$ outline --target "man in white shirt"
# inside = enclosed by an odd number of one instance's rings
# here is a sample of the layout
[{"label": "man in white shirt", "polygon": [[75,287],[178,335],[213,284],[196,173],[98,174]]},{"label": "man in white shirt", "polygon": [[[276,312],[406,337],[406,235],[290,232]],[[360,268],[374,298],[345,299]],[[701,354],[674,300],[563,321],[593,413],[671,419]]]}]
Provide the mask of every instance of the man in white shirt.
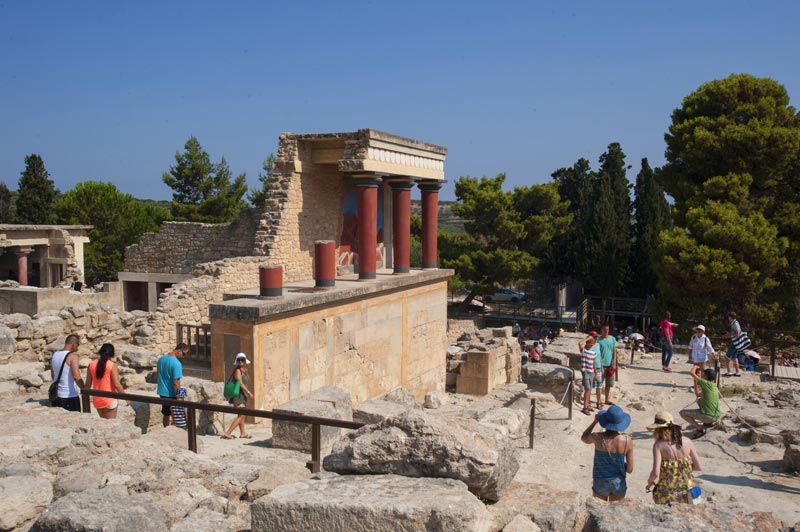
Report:
[{"label": "man in white shirt", "polygon": [[51,372],[53,380],[58,382],[58,405],[69,411],[80,411],[79,389],[84,388],[84,382],[81,377],[77,352],[80,341],[78,335],[72,334],[66,337],[64,349],[54,353],[51,362]]}]

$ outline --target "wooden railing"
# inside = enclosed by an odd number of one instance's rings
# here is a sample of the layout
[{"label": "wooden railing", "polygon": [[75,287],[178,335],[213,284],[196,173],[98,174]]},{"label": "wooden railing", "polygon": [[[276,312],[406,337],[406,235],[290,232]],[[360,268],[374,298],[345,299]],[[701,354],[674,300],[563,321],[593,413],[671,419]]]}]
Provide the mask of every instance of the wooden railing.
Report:
[{"label": "wooden railing", "polygon": [[193,325],[180,323],[176,325],[176,335],[178,343],[184,342],[189,346],[189,350],[185,358],[194,361],[210,365],[211,361],[211,339],[210,324]]},{"label": "wooden railing", "polygon": [[89,389],[81,389],[83,413],[91,413],[91,396],[105,397],[114,399],[187,408],[187,427],[188,449],[197,454],[196,410],[256,417],[282,421],[310,424],[312,428],[311,459],[306,465],[313,473],[319,472],[321,467],[321,427],[326,426],[350,429],[360,429],[364,424],[357,422],[320,417],[277,413],[270,411],[173,399],[133,394],[112,392]]}]

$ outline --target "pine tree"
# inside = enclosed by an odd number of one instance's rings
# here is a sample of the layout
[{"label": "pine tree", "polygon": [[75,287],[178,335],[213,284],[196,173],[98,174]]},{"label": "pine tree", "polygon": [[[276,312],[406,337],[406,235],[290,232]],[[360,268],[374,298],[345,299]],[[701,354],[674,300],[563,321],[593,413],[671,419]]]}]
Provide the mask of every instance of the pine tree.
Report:
[{"label": "pine tree", "polygon": [[170,171],[162,175],[163,182],[173,189],[172,214],[176,220],[183,221],[222,223],[232,221],[246,205],[242,199],[247,191],[246,178],[244,173],[233,179],[230,170],[224,157],[216,164],[212,162],[209,155],[201,146],[198,140],[192,136],[185,144],[183,153],[175,152],[176,165],[170,167]]},{"label": "pine tree", "polygon": [[4,182],[0,182],[0,223],[9,224],[13,223],[14,219],[14,205],[12,192],[8,188]]},{"label": "pine tree", "polygon": [[637,176],[635,187],[634,210],[634,244],[631,262],[632,283],[631,290],[631,295],[638,297],[645,297],[655,293],[657,282],[655,271],[653,266],[656,255],[659,234],[663,231],[671,229],[672,225],[670,207],[666,200],[663,190],[656,180],[655,173],[650,166],[646,157],[641,160],[641,169]]},{"label": "pine tree", "polygon": [[600,158],[600,169],[594,182],[588,238],[586,245],[586,257],[591,265],[585,277],[586,287],[602,296],[617,296],[626,294],[628,287],[630,257],[632,240],[631,215],[630,184],[626,177],[625,156],[618,143],[612,143]]},{"label": "pine tree", "polygon": [[18,186],[18,195],[16,203],[16,222],[22,224],[55,224],[56,217],[54,206],[58,194],[53,181],[49,179],[49,175],[42,159],[37,153],[25,157],[26,168],[21,174]]},{"label": "pine tree", "polygon": [[270,154],[262,164],[263,172],[259,172],[258,179],[261,184],[260,188],[253,188],[248,195],[248,199],[253,206],[257,208],[263,207],[268,196],[270,183],[274,178],[274,166],[276,159],[274,154]]}]

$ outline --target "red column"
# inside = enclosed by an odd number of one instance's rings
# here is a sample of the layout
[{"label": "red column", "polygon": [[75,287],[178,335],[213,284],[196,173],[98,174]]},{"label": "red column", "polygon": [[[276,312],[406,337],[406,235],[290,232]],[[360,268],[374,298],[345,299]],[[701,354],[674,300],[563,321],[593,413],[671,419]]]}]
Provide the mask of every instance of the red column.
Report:
[{"label": "red column", "polygon": [[282,296],[283,268],[282,266],[260,266],[259,271],[259,284],[260,290],[259,295],[262,297],[278,297]]},{"label": "red column", "polygon": [[411,207],[411,189],[414,183],[410,181],[396,181],[391,183],[393,200],[392,205],[392,221],[393,261],[394,273],[408,273],[410,270],[410,229]]},{"label": "red column", "polygon": [[377,237],[378,187],[381,182],[378,178],[358,178],[354,181],[357,189],[358,223],[358,267],[359,279],[376,279],[376,259]]},{"label": "red column", "polygon": [[31,249],[20,249],[14,253],[17,257],[18,271],[18,281],[20,285],[24,286],[28,286],[28,263],[27,258],[29,254],[34,250]]},{"label": "red column", "polygon": [[428,269],[434,269],[438,267],[437,258],[438,212],[438,192],[442,185],[440,182],[422,182],[418,184],[422,194],[422,267]]},{"label": "red column", "polygon": [[331,287],[335,286],[336,259],[335,260],[336,242],[332,240],[320,240],[315,242],[314,261],[314,271],[315,287],[321,288],[324,287]]}]

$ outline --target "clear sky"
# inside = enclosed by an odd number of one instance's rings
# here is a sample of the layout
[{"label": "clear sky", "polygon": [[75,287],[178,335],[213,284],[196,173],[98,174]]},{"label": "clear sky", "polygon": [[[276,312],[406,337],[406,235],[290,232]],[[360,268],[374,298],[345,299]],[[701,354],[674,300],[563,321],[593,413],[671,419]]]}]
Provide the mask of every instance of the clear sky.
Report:
[{"label": "clear sky", "polygon": [[267,1],[193,2],[24,1],[0,0],[0,179],[15,190],[26,154],[39,152],[58,188],[65,191],[83,180],[109,181],[140,198],[169,199],[172,191],[160,180],[189,136],[194,134],[215,161],[224,155],[234,173],[245,172],[254,186],[264,157],[276,150],[280,132],[349,131],[369,127],[448,146],[445,169],[449,182],[441,198],[453,199],[453,182],[458,176],[508,174],[508,186],[548,182],[552,171],[585,156],[594,164],[609,142],[621,142],[634,177],[641,157],[648,157],[653,165],[663,164],[664,138],[673,108],[703,82],[741,72],[774,78],[786,86],[795,106],[800,105],[800,1],[700,1],[558,2],[384,1]]}]

